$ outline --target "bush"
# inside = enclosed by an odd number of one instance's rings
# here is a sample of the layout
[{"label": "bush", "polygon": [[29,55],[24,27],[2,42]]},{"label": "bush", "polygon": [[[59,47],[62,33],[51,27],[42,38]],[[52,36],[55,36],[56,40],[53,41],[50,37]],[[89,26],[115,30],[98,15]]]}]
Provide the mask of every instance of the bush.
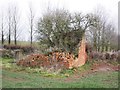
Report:
[{"label": "bush", "polygon": [[99,57],[100,59],[101,53],[97,52],[93,51],[95,52],[91,52],[89,55],[90,58],[93,59],[97,59],[98,61]]},{"label": "bush", "polygon": [[93,51],[95,52],[91,52],[89,55],[89,56],[91,59],[100,60],[116,60],[114,61],[119,60],[120,56],[120,55],[119,51],[113,52],[105,52],[107,53],[103,52],[105,53],[97,52]]}]

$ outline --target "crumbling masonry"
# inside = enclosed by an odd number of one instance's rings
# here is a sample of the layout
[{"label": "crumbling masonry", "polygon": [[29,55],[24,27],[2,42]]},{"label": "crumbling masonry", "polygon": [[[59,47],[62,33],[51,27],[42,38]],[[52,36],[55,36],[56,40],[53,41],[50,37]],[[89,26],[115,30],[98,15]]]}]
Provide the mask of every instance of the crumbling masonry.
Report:
[{"label": "crumbling masonry", "polygon": [[25,58],[18,61],[17,64],[18,65],[28,67],[40,67],[51,68],[60,69],[58,68],[62,69],[66,69],[75,67],[79,67],[85,64],[85,63],[87,59],[86,48],[85,37],[83,37],[81,42],[81,46],[79,47],[78,58],[76,59],[74,59],[74,55],[72,54],[71,54],[64,52],[52,52],[52,55],[48,56],[46,56],[42,54],[35,54],[29,55]]}]

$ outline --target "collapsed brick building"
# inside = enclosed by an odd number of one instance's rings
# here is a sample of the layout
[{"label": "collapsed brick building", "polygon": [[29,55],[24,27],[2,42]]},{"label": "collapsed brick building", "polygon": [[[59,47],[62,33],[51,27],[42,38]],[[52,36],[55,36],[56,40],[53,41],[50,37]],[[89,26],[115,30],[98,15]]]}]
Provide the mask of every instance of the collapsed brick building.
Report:
[{"label": "collapsed brick building", "polygon": [[69,53],[63,52],[51,52],[53,53],[49,56],[46,56],[42,54],[35,54],[29,55],[25,58],[18,61],[17,64],[18,65],[28,67],[40,67],[51,68],[60,69],[58,68],[65,69],[76,67],[78,67],[84,65],[87,59],[86,48],[85,38],[83,37],[81,42],[81,46],[79,48],[78,57],[79,58],[75,59],[74,55]]}]

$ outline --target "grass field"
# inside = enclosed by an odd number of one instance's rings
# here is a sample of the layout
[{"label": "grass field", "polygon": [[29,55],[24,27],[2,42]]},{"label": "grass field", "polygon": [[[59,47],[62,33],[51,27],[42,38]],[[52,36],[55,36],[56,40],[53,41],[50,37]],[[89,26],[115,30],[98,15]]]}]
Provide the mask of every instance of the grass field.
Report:
[{"label": "grass field", "polygon": [[[17,45],[25,46],[29,46],[30,44],[30,42],[28,41],[17,41]],[[33,46],[38,47],[39,47],[39,46],[38,42],[33,42]],[[8,45],[8,42],[6,41],[5,40],[4,45]],[[11,45],[14,45],[14,41],[11,41]],[[1,44],[1,40],[0,42]]]},{"label": "grass field", "polygon": [[[60,74],[55,76],[49,75],[46,76],[45,74],[37,72],[25,72],[27,71],[23,69],[19,70],[15,70],[14,71],[15,67],[20,68],[16,66],[10,64],[10,61],[12,61],[12,59],[0,59],[1,60],[3,61],[2,78],[2,88],[118,88],[118,72],[114,71],[101,72],[97,72],[89,74],[85,75],[87,76],[79,77],[81,72],[79,70],[79,73],[77,75],[78,77],[74,77],[76,76],[72,74],[68,77],[64,76],[66,75]],[[82,70],[82,68],[79,69]]]},{"label": "grass field", "polygon": [[118,77],[117,79],[118,74],[117,72],[113,72],[101,73],[96,73],[86,76],[88,77],[79,78],[78,80],[70,82],[65,81],[66,78],[55,78],[47,77],[43,77],[39,74],[32,74],[20,72],[14,72],[7,70],[3,70],[2,75],[3,75],[2,82],[3,88],[117,88],[118,86]]}]

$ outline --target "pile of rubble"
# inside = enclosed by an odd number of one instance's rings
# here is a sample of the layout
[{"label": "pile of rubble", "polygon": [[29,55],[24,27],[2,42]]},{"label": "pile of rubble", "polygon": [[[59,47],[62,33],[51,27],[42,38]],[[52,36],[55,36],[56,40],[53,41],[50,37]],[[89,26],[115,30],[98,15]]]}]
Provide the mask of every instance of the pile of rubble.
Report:
[{"label": "pile of rubble", "polygon": [[48,61],[48,58],[45,56],[41,54],[33,54],[29,55],[26,57],[22,59],[17,62],[17,65],[28,67],[40,67],[48,64],[46,63],[50,63]]},{"label": "pile of rubble", "polygon": [[86,47],[85,38],[83,38],[81,42],[81,45],[79,49],[78,57],[79,58],[75,59],[74,55],[69,53],[63,52],[52,52],[51,55],[47,55],[47,56],[40,54],[33,54],[28,56],[24,59],[18,61],[17,64],[17,65],[32,67],[43,67],[47,68],[62,69],[66,69],[74,67],[78,67],[84,65],[87,59]]},{"label": "pile of rubble", "polygon": [[62,52],[53,52],[51,55],[47,56],[46,56],[42,54],[35,54],[29,55],[25,58],[18,61],[17,64],[18,65],[28,67],[34,67],[32,68],[37,67],[54,68],[58,68],[57,69],[61,68],[65,69],[70,68],[73,66],[74,56],[74,55],[68,53]]}]

